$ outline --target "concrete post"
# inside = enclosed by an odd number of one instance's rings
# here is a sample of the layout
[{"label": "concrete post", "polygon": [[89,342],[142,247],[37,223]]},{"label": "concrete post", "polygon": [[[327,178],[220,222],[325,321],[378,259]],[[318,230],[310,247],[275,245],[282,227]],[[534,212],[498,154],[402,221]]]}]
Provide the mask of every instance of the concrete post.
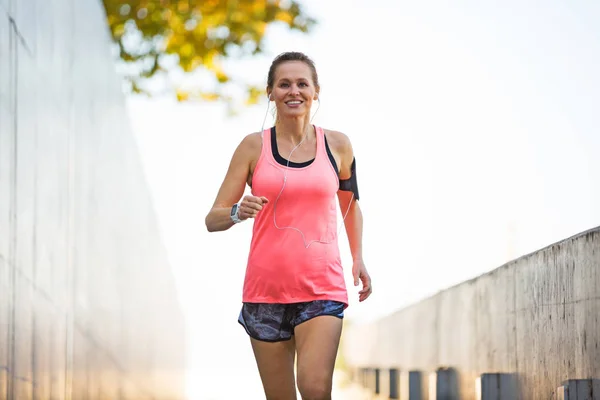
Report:
[{"label": "concrete post", "polygon": [[476,396],[477,400],[512,400],[517,398],[517,380],[515,374],[501,373],[484,373],[476,380]]},{"label": "concrete post", "polygon": [[430,375],[429,384],[430,385],[429,392],[432,399],[439,400],[459,400],[458,379],[458,375],[455,369],[451,368],[439,368],[436,372]]},{"label": "concrete post", "polygon": [[572,379],[564,382],[557,390],[557,400],[596,400],[600,399],[600,379]]},{"label": "concrete post", "polygon": [[388,395],[389,399],[400,399],[400,375],[399,370],[395,368],[391,368],[389,371]]},{"label": "concrete post", "polygon": [[401,377],[400,388],[400,400],[424,400],[428,399],[428,390],[426,382],[421,371],[410,371],[407,373],[402,373]]}]

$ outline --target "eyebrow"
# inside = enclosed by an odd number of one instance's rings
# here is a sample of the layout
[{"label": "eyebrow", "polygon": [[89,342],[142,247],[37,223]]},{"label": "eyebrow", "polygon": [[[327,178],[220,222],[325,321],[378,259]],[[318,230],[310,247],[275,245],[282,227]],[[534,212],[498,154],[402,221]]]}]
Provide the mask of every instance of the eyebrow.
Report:
[{"label": "eyebrow", "polygon": [[[281,81],[287,81],[294,80],[294,79],[285,78],[281,78],[277,80],[280,82]],[[295,79],[295,80],[302,81],[309,81],[309,79],[302,77],[303,78],[299,78]]]}]

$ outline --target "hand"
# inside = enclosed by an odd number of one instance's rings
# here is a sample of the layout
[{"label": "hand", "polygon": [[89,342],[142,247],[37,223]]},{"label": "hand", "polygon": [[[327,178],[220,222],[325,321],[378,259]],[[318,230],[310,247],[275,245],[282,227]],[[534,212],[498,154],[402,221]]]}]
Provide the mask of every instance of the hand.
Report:
[{"label": "hand", "polygon": [[249,218],[254,218],[261,209],[268,203],[268,199],[265,197],[260,197],[248,195],[244,197],[239,206],[238,211],[238,216],[241,220],[245,220]]},{"label": "hand", "polygon": [[362,283],[362,290],[359,291],[359,301],[361,302],[367,299],[371,295],[372,291],[371,279],[362,260],[354,260],[352,271],[354,279],[354,285],[358,287],[359,279]]}]

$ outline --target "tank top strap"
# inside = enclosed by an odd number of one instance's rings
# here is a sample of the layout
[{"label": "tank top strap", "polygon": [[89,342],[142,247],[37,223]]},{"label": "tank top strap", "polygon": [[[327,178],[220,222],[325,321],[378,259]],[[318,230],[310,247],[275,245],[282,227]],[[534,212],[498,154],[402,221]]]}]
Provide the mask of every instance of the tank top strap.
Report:
[{"label": "tank top strap", "polygon": [[265,157],[269,160],[273,159],[273,157],[271,149],[271,128],[267,128],[262,131],[261,135],[262,141],[261,156]]},{"label": "tank top strap", "polygon": [[270,136],[271,130],[270,128],[266,128],[268,129],[264,129],[261,134],[262,142],[262,144],[263,148],[265,145],[270,145],[270,141],[271,135]]},{"label": "tank top strap", "polygon": [[315,125],[315,131],[317,142],[317,150],[315,158],[321,158],[324,156],[326,157],[327,152],[326,154],[325,138],[325,134],[323,128],[320,127]]}]

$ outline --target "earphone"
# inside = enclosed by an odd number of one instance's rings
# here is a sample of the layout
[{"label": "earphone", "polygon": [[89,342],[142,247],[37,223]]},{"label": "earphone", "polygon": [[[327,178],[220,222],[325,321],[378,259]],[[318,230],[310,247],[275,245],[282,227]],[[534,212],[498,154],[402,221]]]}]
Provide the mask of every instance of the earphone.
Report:
[{"label": "earphone", "polygon": [[[301,234],[304,246],[307,250],[312,243],[329,244],[333,242],[339,235],[341,228],[344,223],[354,199],[354,194],[353,192],[348,207],[343,217],[342,221],[336,232],[335,238],[329,241],[325,241],[318,239],[312,240],[307,243],[305,234],[298,228],[289,226],[281,227],[277,224],[276,217],[276,207],[286,185],[287,179],[287,174],[289,167],[291,156],[296,149],[301,146],[308,135],[307,131],[302,139],[291,151],[286,159],[287,161],[286,168],[284,171],[283,184],[279,193],[273,204],[273,221],[275,228],[279,230],[290,229],[297,231]],[[260,134],[264,134],[264,126],[269,109],[270,103],[268,103]],[[311,123],[320,106],[320,100],[317,109],[311,118]],[[318,92],[314,98],[318,101]],[[271,94],[267,94],[270,101],[271,99]]]}]

